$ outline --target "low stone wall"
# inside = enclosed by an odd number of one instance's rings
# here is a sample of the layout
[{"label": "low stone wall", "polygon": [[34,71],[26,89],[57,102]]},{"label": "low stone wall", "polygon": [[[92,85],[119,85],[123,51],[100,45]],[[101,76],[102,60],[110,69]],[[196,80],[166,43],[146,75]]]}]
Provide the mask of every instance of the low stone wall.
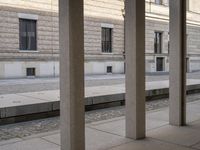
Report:
[{"label": "low stone wall", "polygon": [[[0,108],[0,125],[19,122],[24,121],[42,118],[50,117],[59,115],[60,103],[61,102],[56,100],[54,101],[47,102],[41,103],[36,103],[38,102],[28,105],[12,106],[5,108]],[[121,93],[117,94],[105,95],[100,96],[90,97],[85,98],[85,105],[86,111],[103,108],[117,106],[124,105],[125,103],[125,93]],[[169,88],[165,88],[161,89],[155,89],[146,91],[146,99],[147,101],[159,99],[164,98],[168,98],[169,94]],[[196,85],[191,85],[187,86],[187,94],[191,94],[198,93],[200,92],[200,84]]]}]

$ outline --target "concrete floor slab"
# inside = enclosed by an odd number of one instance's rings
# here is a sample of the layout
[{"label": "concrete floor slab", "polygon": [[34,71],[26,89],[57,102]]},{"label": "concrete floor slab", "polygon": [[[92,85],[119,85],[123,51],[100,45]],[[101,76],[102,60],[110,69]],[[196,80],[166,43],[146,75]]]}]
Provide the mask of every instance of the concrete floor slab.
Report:
[{"label": "concrete floor slab", "polygon": [[14,94],[10,94],[6,95],[0,95],[0,108],[11,107],[18,106],[29,105],[34,104],[47,102],[44,100],[42,100],[34,98],[27,97]]},{"label": "concrete floor slab", "polygon": [[108,150],[193,150],[190,148],[188,148],[177,145],[166,143],[159,141],[154,140],[150,138],[147,138],[149,139],[135,141],[125,144],[115,147],[114,147],[111,149]]},{"label": "concrete floor slab", "polygon": [[46,139],[45,140],[50,142],[53,143],[58,144],[56,145],[61,145],[60,137],[60,133],[56,134],[55,134],[42,137],[42,139]]},{"label": "concrete floor slab", "polygon": [[[88,125],[92,128],[105,132],[122,136],[125,136],[125,118],[121,118],[123,119],[109,121],[93,125]],[[157,128],[168,124],[168,123],[169,122],[160,120],[152,119],[146,119],[146,129],[149,130]]]},{"label": "concrete floor slab", "polygon": [[125,136],[125,119],[118,119],[120,120],[110,121],[106,122],[95,125],[92,125],[91,128],[96,129],[101,131],[106,132],[113,134],[115,134],[121,136]]},{"label": "concrete floor slab", "polygon": [[60,94],[58,90],[52,90],[48,91],[35,92],[21,93],[20,93],[16,95],[26,96],[26,97],[39,99],[47,101],[59,101],[60,99]]},{"label": "concrete floor slab", "polygon": [[5,145],[6,145],[18,142],[23,141],[21,138],[13,138],[13,139],[2,141],[0,142],[0,146]]},{"label": "concrete floor slab", "polygon": [[192,147],[196,149],[200,150],[200,143],[197,144],[193,146]]},{"label": "concrete floor slab", "polygon": [[[116,135],[112,134],[97,130],[89,128],[86,128],[86,149],[89,150],[106,150],[114,146],[124,144],[131,141],[132,140]],[[56,135],[52,135],[43,137],[41,138],[44,139],[52,143],[54,143],[60,145],[60,134],[54,134]]]},{"label": "concrete floor slab", "polygon": [[186,146],[191,146],[199,142],[200,142],[200,131],[198,130],[193,129],[186,126],[187,127],[178,127],[167,125],[168,126],[164,126],[151,131],[147,132],[147,136],[150,137],[167,142],[176,144]]},{"label": "concrete floor slab", "polygon": [[86,128],[86,149],[89,150],[106,150],[114,146],[124,144],[130,142],[131,140],[120,136],[104,132],[101,131],[88,128]]},{"label": "concrete floor slab", "polygon": [[[52,90],[48,91],[31,92],[25,93],[10,94],[0,95],[0,116],[1,118],[12,117],[17,117],[27,115],[33,113],[39,113],[44,112],[55,111],[59,110],[59,90]],[[85,89],[86,102],[85,100],[86,105],[89,105],[98,104],[116,101],[121,102],[119,101],[124,100],[125,85],[123,84],[108,84],[110,85],[98,86],[87,86]],[[147,83],[146,89],[149,90],[164,88],[168,87],[168,83],[167,79],[162,81],[157,81],[147,82],[146,85]],[[168,112],[168,110],[163,110],[160,112],[153,112],[151,116],[151,119],[158,119],[162,121],[168,121],[169,117]],[[191,122],[199,118],[200,114],[200,110],[198,108],[196,109],[190,109],[190,105],[188,108],[188,112],[187,122]],[[195,84],[200,83],[200,79],[190,79],[189,81],[188,79],[188,84],[192,85]],[[17,84],[25,84],[27,80],[24,80],[19,83],[16,79]],[[5,83],[6,85],[13,86],[13,84],[10,85],[11,82],[8,81],[8,83]],[[10,120],[6,121],[2,121],[1,124],[8,122],[10,122]],[[35,82],[40,83],[40,81],[42,79],[34,81]],[[106,76],[105,78],[108,78],[107,82],[110,78]],[[32,83],[33,81],[31,80],[28,82]],[[200,106],[200,102],[196,104]],[[50,81],[44,81],[45,83]],[[148,119],[149,115],[147,115]],[[45,103],[44,105],[42,104]]]},{"label": "concrete floor slab", "polygon": [[146,127],[147,131],[155,129],[169,124],[169,123],[170,122],[156,119],[151,119],[147,118],[146,121]]},{"label": "concrete floor slab", "polygon": [[[86,124],[86,150],[149,150],[185,150],[200,149],[200,101],[196,101],[188,104],[187,115],[188,120],[194,121],[187,126],[183,127],[177,127],[168,125],[168,108],[163,108],[159,110],[147,112],[146,126],[147,130],[147,138],[144,140],[134,141],[130,139],[125,138],[125,118],[123,117],[116,118],[104,121],[101,121],[89,124]],[[60,135],[58,130],[54,133],[46,134],[45,135],[33,136],[30,138],[23,139],[23,138],[5,142],[3,145],[0,142],[0,150],[56,150],[60,149]]]},{"label": "concrete floor slab", "polygon": [[188,112],[188,113],[193,112],[197,114],[200,114],[200,112],[199,105],[197,104],[187,104],[187,108],[186,108]]},{"label": "concrete floor slab", "polygon": [[89,87],[85,88],[85,97],[100,96],[105,95],[109,95],[116,94],[125,93],[125,85],[123,84],[119,84],[117,85],[101,86],[93,87]]},{"label": "concrete floor slab", "polygon": [[195,112],[193,111],[187,110],[186,118],[187,122],[188,123],[192,122],[196,120],[200,119],[200,113]]},{"label": "concrete floor slab", "polygon": [[198,121],[194,121],[188,124],[189,127],[193,129],[198,130],[200,131],[200,120],[196,120]]},{"label": "concrete floor slab", "polygon": [[39,138],[35,138],[35,139],[28,140],[20,142],[14,143],[7,145],[0,146],[0,150],[60,150],[60,147],[57,145],[46,141]]},{"label": "concrete floor slab", "polygon": [[146,117],[147,119],[151,119],[163,121],[169,122],[169,108],[162,108],[164,109],[148,112],[150,113],[147,113]]}]

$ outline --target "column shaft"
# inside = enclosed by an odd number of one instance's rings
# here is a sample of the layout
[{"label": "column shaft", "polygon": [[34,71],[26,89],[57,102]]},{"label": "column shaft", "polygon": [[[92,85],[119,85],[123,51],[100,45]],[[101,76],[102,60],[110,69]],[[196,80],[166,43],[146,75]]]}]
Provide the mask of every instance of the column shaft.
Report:
[{"label": "column shaft", "polygon": [[126,137],[134,139],[140,139],[145,137],[145,0],[126,0],[125,5],[125,42],[126,64]]},{"label": "column shaft", "polygon": [[186,123],[186,0],[169,0],[170,6],[170,52],[169,56],[170,64],[170,75],[169,79],[170,85],[169,92],[170,90],[170,102],[169,109],[170,107],[169,117],[169,121],[171,125],[175,125],[179,126],[187,124]]},{"label": "column shaft", "polygon": [[59,0],[59,30],[60,36],[59,34],[60,42],[60,81],[61,115],[61,150],[85,150],[85,133],[84,110],[84,42],[83,9],[83,0]]}]

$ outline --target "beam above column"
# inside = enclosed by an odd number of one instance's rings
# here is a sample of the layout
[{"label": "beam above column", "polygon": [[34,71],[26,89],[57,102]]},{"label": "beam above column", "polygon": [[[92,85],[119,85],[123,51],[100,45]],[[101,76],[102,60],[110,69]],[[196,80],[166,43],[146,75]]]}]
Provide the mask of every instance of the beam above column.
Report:
[{"label": "beam above column", "polygon": [[169,121],[171,125],[181,126],[186,124],[186,0],[171,0],[169,1],[170,13],[170,51],[169,55],[170,69],[169,68],[170,75],[169,79],[170,85],[170,94],[169,117]]},{"label": "beam above column", "polygon": [[126,0],[125,3],[125,42],[126,64],[126,137],[134,139],[140,139],[145,137],[145,0]]},{"label": "beam above column", "polygon": [[59,0],[59,30],[60,36],[59,34],[60,42],[60,82],[61,112],[61,150],[85,150],[85,128],[84,113],[85,115],[84,108],[84,43],[83,8],[83,0]]}]

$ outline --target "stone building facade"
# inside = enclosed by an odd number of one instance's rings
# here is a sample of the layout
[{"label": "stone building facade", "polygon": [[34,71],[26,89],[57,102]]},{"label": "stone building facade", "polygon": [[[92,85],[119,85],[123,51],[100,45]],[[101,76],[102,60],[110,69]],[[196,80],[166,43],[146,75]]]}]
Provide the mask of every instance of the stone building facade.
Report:
[{"label": "stone building facade", "polygon": [[[169,70],[169,43],[170,45],[169,38],[169,13],[168,0],[149,0],[147,1],[146,2],[146,72],[161,73],[170,71]],[[200,2],[197,0],[188,0],[187,3],[187,59],[186,57],[187,63],[187,72],[192,72],[199,71],[200,69],[200,34],[200,6]],[[161,52],[156,53],[155,47],[156,43],[156,33],[160,33],[161,37]]]},{"label": "stone building facade", "polygon": [[[0,78],[21,78],[29,76],[45,77],[48,76],[59,76],[59,38],[58,15],[58,0],[0,0],[0,64]],[[123,0],[84,0],[84,18],[85,70],[85,74],[93,74],[124,73],[124,19],[123,14],[124,4]],[[146,0],[146,72],[151,73],[165,73],[169,71],[169,37],[168,33],[169,27],[169,13],[168,0]],[[187,71],[189,72],[200,71],[200,6],[200,2],[197,0],[190,0],[188,3],[188,11],[187,15],[188,19],[187,38],[188,42],[187,65]],[[34,46],[30,46],[32,41],[29,39],[35,39]],[[34,22],[30,26],[30,20]]]}]

